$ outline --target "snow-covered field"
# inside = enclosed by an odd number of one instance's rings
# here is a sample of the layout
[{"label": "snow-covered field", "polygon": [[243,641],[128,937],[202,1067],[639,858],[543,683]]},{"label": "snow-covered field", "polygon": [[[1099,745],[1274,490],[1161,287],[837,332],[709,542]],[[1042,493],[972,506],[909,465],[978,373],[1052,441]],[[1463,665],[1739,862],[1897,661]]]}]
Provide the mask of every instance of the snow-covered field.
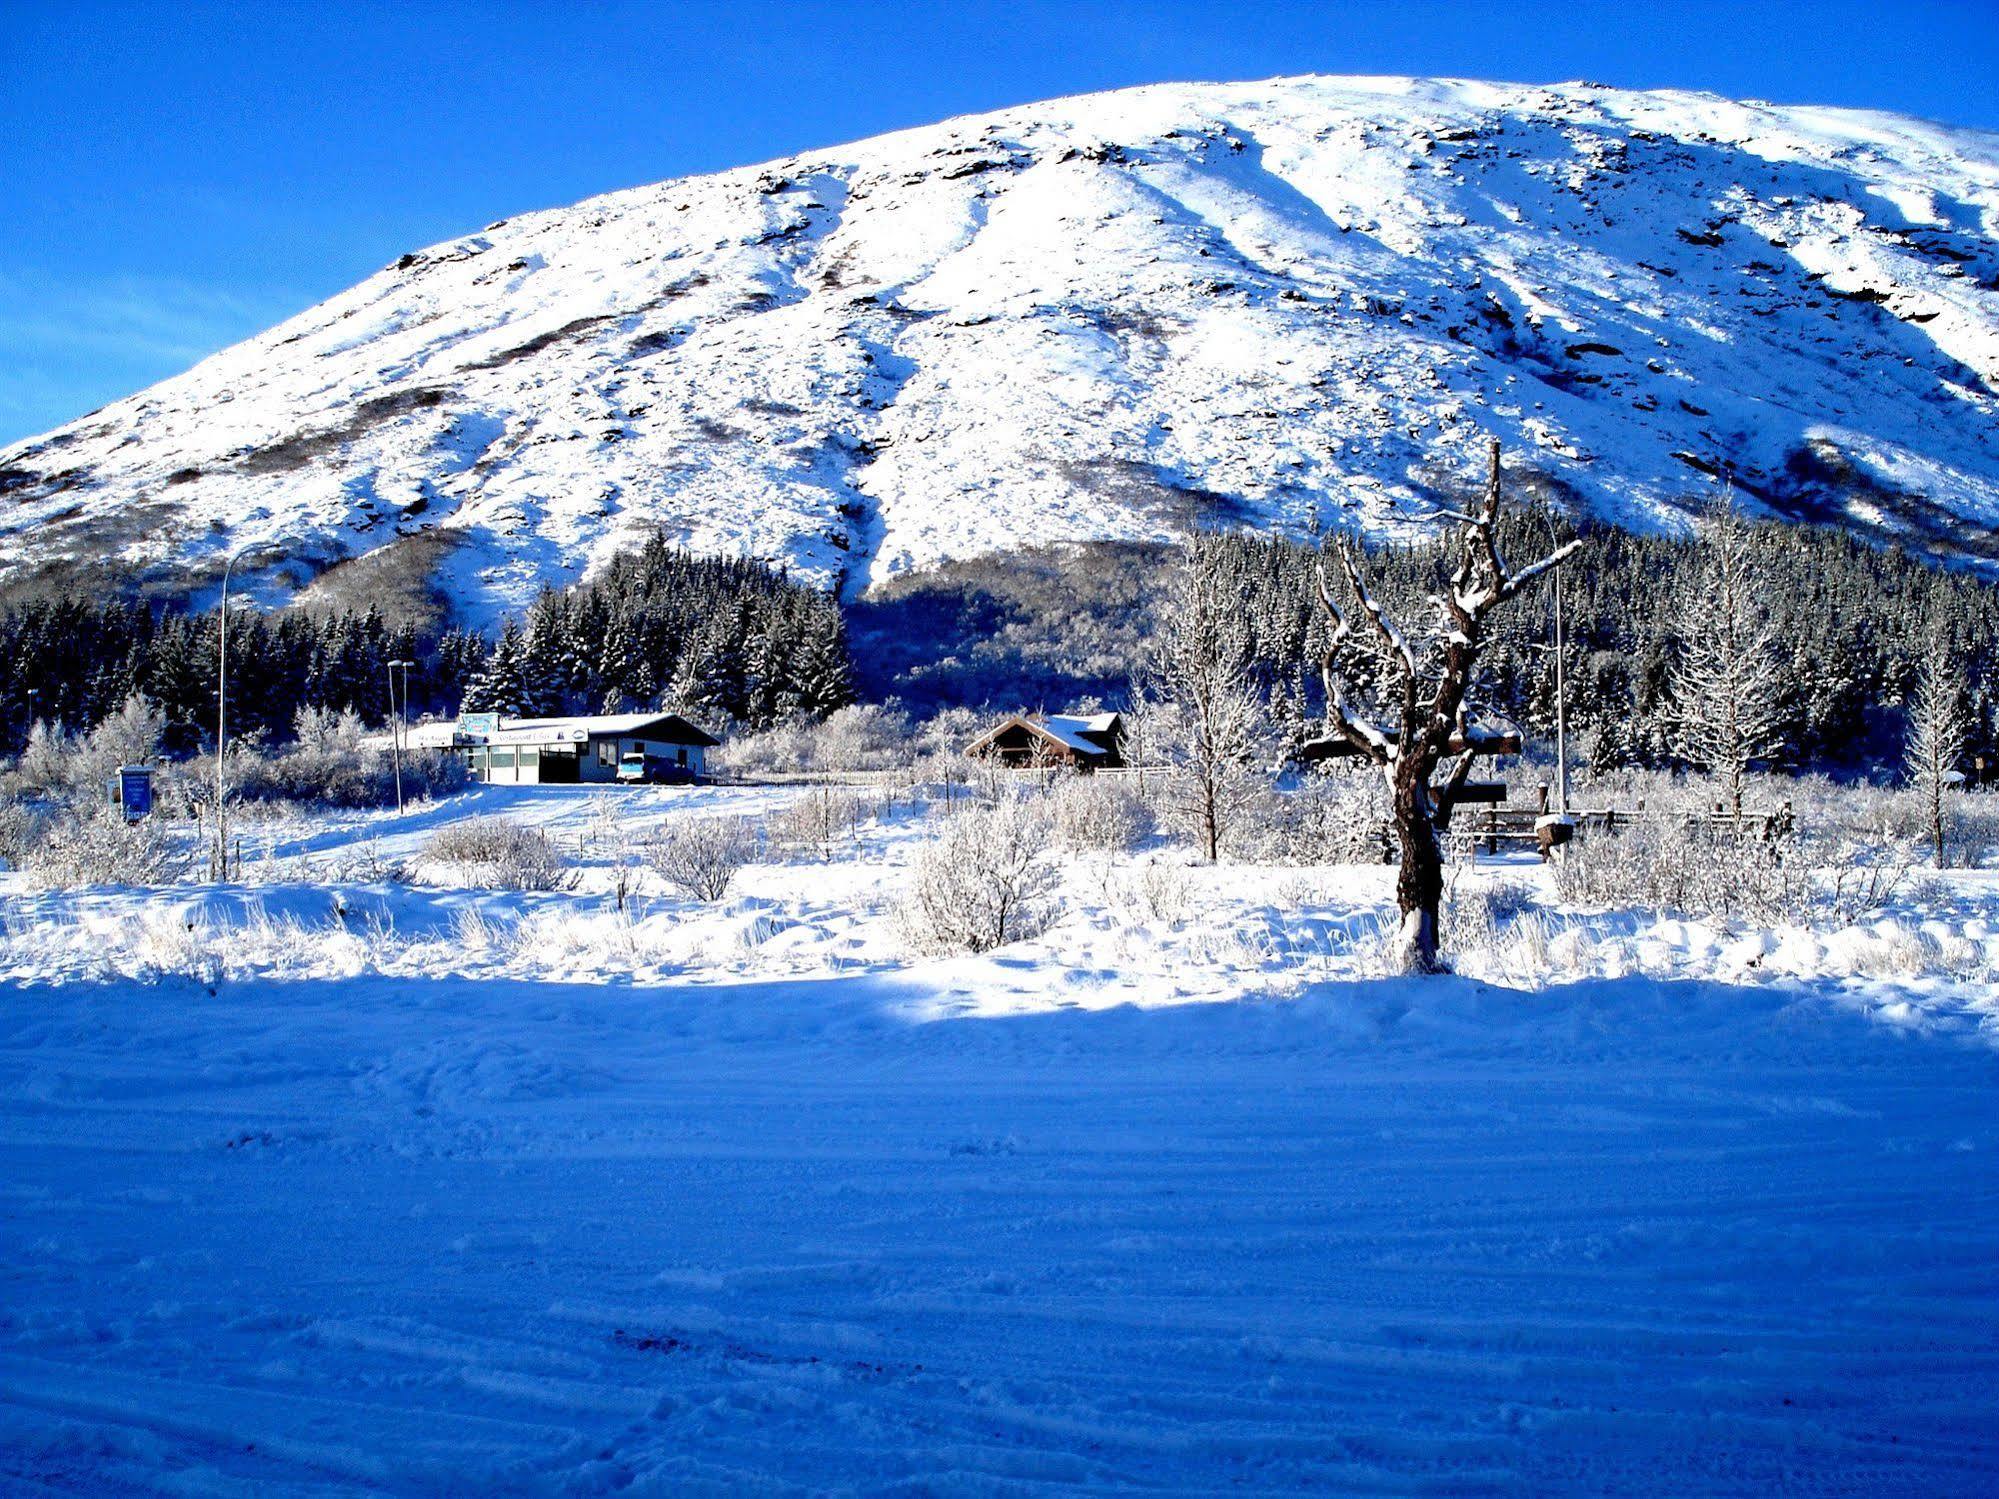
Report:
[{"label": "snow-covered field", "polygon": [[[1178,869],[1174,855],[1064,857],[1063,918],[1044,936],[977,958],[911,960],[893,906],[927,822],[902,804],[825,862],[762,863],[706,908],[648,889],[628,916],[609,908],[597,799],[590,792],[487,789],[435,807],[251,828],[245,884],[39,894],[0,874],[0,1488],[9,1493],[338,1494],[893,1492],[1993,1493],[1999,1479],[1999,1170],[1999,885],[1968,873],[1892,919],[1838,932],[1744,932],[1615,912],[1519,916],[1449,980],[1378,977],[1383,869]],[[445,822],[496,809],[543,826],[593,865],[579,890],[525,895],[458,888],[414,857]],[[627,827],[713,811],[766,812],[802,790],[633,791],[615,803]],[[1536,865],[1501,861],[1463,879],[1548,896]]]}]

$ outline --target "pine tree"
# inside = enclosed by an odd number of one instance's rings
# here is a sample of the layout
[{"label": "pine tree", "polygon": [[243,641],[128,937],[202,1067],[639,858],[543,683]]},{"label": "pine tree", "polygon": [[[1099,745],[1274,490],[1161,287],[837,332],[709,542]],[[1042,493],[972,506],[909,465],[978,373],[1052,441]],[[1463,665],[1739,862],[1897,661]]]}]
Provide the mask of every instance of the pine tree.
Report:
[{"label": "pine tree", "polygon": [[522,706],[521,682],[523,639],[517,622],[510,617],[505,622],[500,636],[481,668],[467,685],[463,705],[463,711],[498,713],[512,717],[527,716]]}]

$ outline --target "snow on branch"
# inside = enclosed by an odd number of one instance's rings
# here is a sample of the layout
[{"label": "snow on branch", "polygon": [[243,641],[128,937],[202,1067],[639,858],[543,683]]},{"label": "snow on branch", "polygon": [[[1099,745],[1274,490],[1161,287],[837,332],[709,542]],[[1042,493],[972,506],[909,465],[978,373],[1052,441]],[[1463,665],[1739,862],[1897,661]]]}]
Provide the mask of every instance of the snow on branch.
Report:
[{"label": "snow on branch", "polygon": [[1402,667],[1408,678],[1415,679],[1419,670],[1415,653],[1401,631],[1370,592],[1349,545],[1343,542],[1338,549],[1341,565],[1361,609],[1384,644],[1400,658]]},{"label": "snow on branch", "polygon": [[[1322,660],[1322,677],[1327,697],[1327,715],[1332,734],[1301,747],[1301,754],[1324,749],[1331,744],[1344,743],[1379,763],[1387,763],[1395,757],[1397,747],[1375,725],[1353,714],[1337,662],[1340,647],[1352,636],[1351,620],[1333,599],[1322,563],[1316,571],[1315,583],[1318,601],[1335,626]],[[1349,579],[1354,576],[1349,564]]]}]

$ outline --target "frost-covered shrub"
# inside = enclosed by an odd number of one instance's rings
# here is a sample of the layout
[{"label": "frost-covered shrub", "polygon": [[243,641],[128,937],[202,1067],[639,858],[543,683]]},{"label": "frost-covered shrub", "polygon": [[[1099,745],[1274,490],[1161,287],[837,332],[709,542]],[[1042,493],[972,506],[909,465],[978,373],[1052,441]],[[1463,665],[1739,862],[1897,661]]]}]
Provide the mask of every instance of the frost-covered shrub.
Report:
[{"label": "frost-covered shrub", "polygon": [[435,862],[468,864],[492,862],[503,856],[518,836],[527,830],[505,819],[496,817],[475,817],[447,824],[434,833],[425,846],[424,857]]},{"label": "frost-covered shrub", "polygon": [[662,826],[647,843],[646,862],[669,885],[696,900],[711,901],[722,899],[739,870],[754,860],[758,842],[748,821],[739,817],[685,819]]},{"label": "frost-covered shrub", "polygon": [[[389,749],[360,742],[360,722],[349,714],[328,724],[326,715],[303,709],[299,722],[302,737],[294,747],[276,754],[252,748],[231,750],[228,776],[234,798],[251,802],[291,802],[327,808],[372,808],[396,804],[397,769]],[[467,772],[459,757],[432,750],[405,752],[401,766],[402,794],[406,802],[450,794],[467,784]],[[212,778],[213,759],[206,762]]]},{"label": "frost-covered shrub", "polygon": [[423,850],[426,861],[464,867],[482,884],[499,889],[519,891],[546,891],[571,888],[578,876],[554,841],[543,831],[499,817],[482,817],[449,824],[433,835]]},{"label": "frost-covered shrub", "polygon": [[744,774],[891,770],[909,764],[921,753],[908,718],[895,710],[873,705],[855,705],[838,709],[823,719],[790,724],[728,741],[714,756],[716,766]]},{"label": "frost-covered shrub", "polygon": [[1452,877],[1440,913],[1439,948],[1450,955],[1473,951],[1489,951],[1524,916],[1537,913],[1531,892],[1513,883],[1471,883]]},{"label": "frost-covered shrub", "polygon": [[1598,906],[1638,906],[1690,914],[1730,915],[1769,921],[1810,908],[1810,878],[1801,861],[1786,859],[1784,844],[1676,816],[1650,819],[1615,832],[1592,830],[1561,850],[1553,861],[1554,885],[1564,902]]},{"label": "frost-covered shrub", "polygon": [[116,711],[84,735],[71,735],[60,723],[36,722],[8,781],[14,794],[86,804],[101,796],[104,783],[121,765],[153,763],[157,758],[165,720],[142,695],[133,694]]},{"label": "frost-covered shrub", "polygon": [[1172,923],[1182,920],[1192,908],[1193,884],[1185,867],[1167,860],[1154,858],[1138,863],[1117,880],[1114,898],[1131,915],[1142,920]]},{"label": "frost-covered shrub", "polygon": [[1315,864],[1377,863],[1388,862],[1394,854],[1391,813],[1383,778],[1369,771],[1311,776],[1295,788],[1267,790],[1250,805],[1239,820],[1233,853],[1243,860],[1262,863]]},{"label": "frost-covered shrub", "polygon": [[780,847],[830,861],[838,844],[857,833],[866,816],[864,799],[849,792],[823,786],[810,791],[791,804],[770,815],[765,825],[768,836]]},{"label": "frost-covered shrub", "polygon": [[1801,857],[1815,857],[1820,870],[1811,890],[1811,914],[1844,924],[1884,909],[1907,889],[1919,853],[1915,839],[1876,844],[1861,844],[1849,839],[1813,839],[1804,843]]},{"label": "frost-covered shrub", "polygon": [[1849,922],[1886,906],[1906,882],[1914,858],[1906,842],[1875,843],[1828,834],[1767,838],[1695,819],[1662,816],[1616,832],[1590,831],[1557,853],[1553,861],[1554,885],[1563,901],[1590,906],[1634,906],[1699,915],[1730,916],[1763,923],[1827,921]]},{"label": "frost-covered shrub", "polygon": [[1069,777],[1057,785],[1049,798],[1057,841],[1065,848],[1081,851],[1129,852],[1144,843],[1155,831],[1152,809],[1129,780],[1105,775]]},{"label": "frost-covered shrub", "polygon": [[982,952],[1039,934],[1052,920],[1051,900],[1056,877],[1042,856],[1051,834],[1047,818],[1038,807],[1016,798],[988,807],[972,807],[943,820],[929,843],[917,856],[900,916],[905,939],[919,952]]},{"label": "frost-covered shrub", "polygon": [[17,801],[0,802],[0,863],[16,867],[20,866],[32,850],[40,846],[46,836],[51,819],[50,814],[42,808]]},{"label": "frost-covered shrub", "polygon": [[66,790],[75,760],[75,745],[60,723],[37,721],[31,728],[28,740],[15,766],[15,774],[20,792],[25,794],[46,796]]},{"label": "frost-covered shrub", "polygon": [[127,824],[121,816],[97,807],[60,815],[51,822],[41,839],[24,850],[21,862],[31,884],[37,888],[56,889],[99,884],[155,885],[169,882],[183,871],[186,861],[158,817]]},{"label": "frost-covered shrub", "polygon": [[1989,864],[1999,855],[1999,795],[1988,790],[1951,797],[1953,820],[1950,830],[1954,835],[1954,855],[1956,862],[1973,867]]}]

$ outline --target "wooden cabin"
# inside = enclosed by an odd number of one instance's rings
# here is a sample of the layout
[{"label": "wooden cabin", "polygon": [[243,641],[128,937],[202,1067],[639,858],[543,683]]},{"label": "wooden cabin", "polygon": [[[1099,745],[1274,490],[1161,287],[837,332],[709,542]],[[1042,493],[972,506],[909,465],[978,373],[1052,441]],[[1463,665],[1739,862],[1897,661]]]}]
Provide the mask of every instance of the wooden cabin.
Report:
[{"label": "wooden cabin", "polygon": [[995,760],[1009,768],[1062,767],[1085,772],[1123,767],[1121,714],[1106,712],[1087,716],[1070,714],[1010,715],[964,747],[967,757]]}]

